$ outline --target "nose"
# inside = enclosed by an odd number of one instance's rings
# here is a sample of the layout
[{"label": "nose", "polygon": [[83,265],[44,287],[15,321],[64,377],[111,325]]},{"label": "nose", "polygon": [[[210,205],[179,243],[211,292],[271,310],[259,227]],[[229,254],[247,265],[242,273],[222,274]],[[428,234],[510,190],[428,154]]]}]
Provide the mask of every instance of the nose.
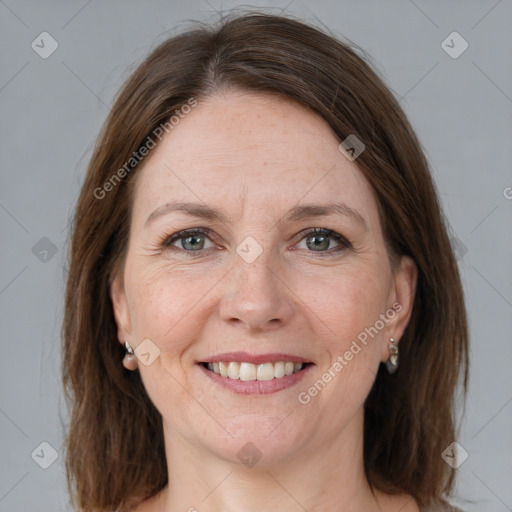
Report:
[{"label": "nose", "polygon": [[225,283],[226,288],[221,299],[220,310],[221,319],[235,326],[238,324],[251,332],[268,332],[284,326],[289,322],[295,309],[291,287],[285,281],[284,273],[275,259],[272,250],[268,249],[263,251],[258,258],[249,263],[239,256],[235,255],[235,261]]}]

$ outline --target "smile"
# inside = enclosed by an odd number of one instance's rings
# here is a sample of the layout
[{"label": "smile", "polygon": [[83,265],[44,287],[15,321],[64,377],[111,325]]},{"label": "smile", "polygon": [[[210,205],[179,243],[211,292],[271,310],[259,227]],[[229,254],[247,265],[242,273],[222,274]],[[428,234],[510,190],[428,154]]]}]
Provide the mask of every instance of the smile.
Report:
[{"label": "smile", "polygon": [[197,366],[210,381],[229,391],[243,395],[261,395],[273,393],[292,387],[304,378],[316,365],[311,361],[295,355],[282,353],[252,355],[245,352],[230,352],[209,357],[197,362]]}]

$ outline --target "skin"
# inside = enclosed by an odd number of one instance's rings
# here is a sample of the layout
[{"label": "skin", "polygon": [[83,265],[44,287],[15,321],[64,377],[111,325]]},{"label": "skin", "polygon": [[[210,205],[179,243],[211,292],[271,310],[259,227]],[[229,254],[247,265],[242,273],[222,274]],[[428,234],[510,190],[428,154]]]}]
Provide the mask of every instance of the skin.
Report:
[{"label": "skin", "polygon": [[[127,339],[134,348],[148,337],[161,353],[148,367],[139,362],[137,367],[149,396],[162,415],[170,480],[166,489],[138,506],[137,512],[160,511],[326,511],[419,511],[414,499],[407,495],[389,496],[370,488],[363,471],[363,406],[380,364],[389,358],[389,337],[400,339],[410,317],[417,275],[414,262],[405,256],[394,269],[387,254],[372,189],[357,166],[339,151],[337,137],[322,119],[287,99],[261,94],[226,91],[204,99],[152,151],[137,176],[126,261],[110,287],[120,344]],[[264,395],[240,395],[212,383],[195,362],[228,350],[255,353],[284,352],[306,358],[316,364],[300,382],[286,390]],[[306,406],[298,402],[298,393],[306,391],[348,350],[358,334],[374,324],[397,301],[403,307]],[[284,213],[299,204],[324,203],[340,200],[363,216],[367,227],[342,214],[285,222]],[[221,209],[228,218],[227,222],[190,217],[178,211],[162,215],[145,225],[147,217],[157,208],[173,200],[199,202]],[[186,244],[186,235],[165,249],[158,243],[178,231],[201,227],[210,230],[211,236],[198,235],[201,256],[189,257],[186,252],[198,254]],[[308,228],[327,228],[347,238],[353,247],[328,253],[340,243],[332,237],[318,249],[310,248],[316,237],[301,233]],[[264,252],[249,264],[235,250],[248,235],[258,242]],[[236,454],[248,441],[259,449],[262,458],[251,468],[242,465]]]}]

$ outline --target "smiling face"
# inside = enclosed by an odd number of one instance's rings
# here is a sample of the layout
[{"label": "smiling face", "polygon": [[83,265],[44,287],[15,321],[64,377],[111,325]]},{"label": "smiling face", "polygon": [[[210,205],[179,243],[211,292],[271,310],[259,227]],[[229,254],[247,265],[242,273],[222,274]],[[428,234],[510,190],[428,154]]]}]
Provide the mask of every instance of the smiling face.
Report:
[{"label": "smiling face", "polygon": [[[406,257],[395,270],[390,265],[372,189],[359,169],[339,151],[337,137],[323,120],[291,101],[266,95],[232,92],[207,97],[180,122],[151,154],[137,176],[126,260],[111,289],[120,342],[128,340],[133,348],[148,338],[161,352],[151,365],[138,364],[146,390],[163,417],[166,445],[191,445],[204,456],[239,462],[237,452],[249,441],[262,452],[261,464],[300,458],[329,449],[337,439],[362,437],[362,405],[372,386],[379,364],[389,358],[388,337],[400,338],[410,316],[416,276],[415,265]],[[240,381],[237,364],[231,364],[230,377],[219,376],[204,366],[217,370],[217,362],[244,362]],[[286,365],[257,367],[259,363],[307,362],[299,372],[281,377]],[[178,203],[198,203],[196,207],[175,208]]]}]

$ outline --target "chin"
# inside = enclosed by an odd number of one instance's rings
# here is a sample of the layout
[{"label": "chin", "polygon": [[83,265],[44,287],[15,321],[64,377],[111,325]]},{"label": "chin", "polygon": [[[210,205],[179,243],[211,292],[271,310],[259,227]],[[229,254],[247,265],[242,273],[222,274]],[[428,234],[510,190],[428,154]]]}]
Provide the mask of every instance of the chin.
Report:
[{"label": "chin", "polygon": [[231,463],[244,465],[251,468],[256,465],[261,468],[275,465],[297,456],[300,449],[311,435],[310,431],[296,421],[290,421],[291,415],[286,418],[290,411],[286,411],[282,414],[274,413],[263,416],[259,414],[242,414],[224,422],[224,426],[233,437],[229,436],[224,430],[216,439],[212,436],[202,440],[208,450],[221,459]]}]

